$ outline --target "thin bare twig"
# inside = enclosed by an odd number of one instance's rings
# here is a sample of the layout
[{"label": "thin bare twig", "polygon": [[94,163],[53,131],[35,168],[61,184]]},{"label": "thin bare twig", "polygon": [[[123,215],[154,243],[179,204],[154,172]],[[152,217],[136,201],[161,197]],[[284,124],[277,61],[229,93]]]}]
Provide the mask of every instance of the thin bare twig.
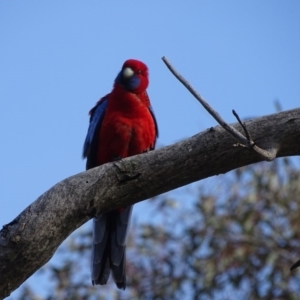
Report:
[{"label": "thin bare twig", "polygon": [[268,151],[263,149],[259,148],[251,138],[246,128],[238,118],[239,122],[243,128],[247,136],[247,137],[244,136],[238,131],[233,127],[226,123],[222,118],[204,99],[201,95],[197,93],[195,89],[176,71],[166,57],[164,56],[162,59],[170,71],[191,93],[201,104],[213,117],[220,125],[241,143],[236,145],[240,146],[245,147],[249,149],[252,149],[260,155],[264,160],[271,161],[275,159],[278,151],[278,147],[274,147]]},{"label": "thin bare twig", "polygon": [[250,140],[248,141],[252,140],[249,132],[246,127],[245,123],[243,123],[240,119],[238,115],[235,111],[236,110],[232,110],[233,115],[235,116],[239,123],[242,127],[245,133],[247,140]]}]

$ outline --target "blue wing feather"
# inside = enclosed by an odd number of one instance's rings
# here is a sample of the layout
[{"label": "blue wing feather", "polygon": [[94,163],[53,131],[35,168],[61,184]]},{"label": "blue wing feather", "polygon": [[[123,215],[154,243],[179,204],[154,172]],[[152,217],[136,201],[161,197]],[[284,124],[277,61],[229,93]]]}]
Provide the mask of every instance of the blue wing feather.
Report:
[{"label": "blue wing feather", "polygon": [[153,146],[151,149],[152,151],[155,147],[157,138],[159,137],[159,132],[157,123],[155,115],[152,107],[150,105],[149,110],[150,112],[154,122],[155,126],[155,130],[156,134]]},{"label": "blue wing feather", "polygon": [[89,126],[83,149],[83,158],[89,158],[90,154],[91,154],[91,150],[94,145],[97,138],[97,133],[100,125],[101,125],[107,106],[108,101],[108,97],[106,96],[100,100],[97,104],[91,111],[90,123]]}]

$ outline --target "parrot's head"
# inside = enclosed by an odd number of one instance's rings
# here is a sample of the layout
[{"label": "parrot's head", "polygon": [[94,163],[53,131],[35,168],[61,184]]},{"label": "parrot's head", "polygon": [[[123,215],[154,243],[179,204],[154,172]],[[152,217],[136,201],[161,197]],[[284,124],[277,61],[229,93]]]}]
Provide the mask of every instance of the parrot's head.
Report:
[{"label": "parrot's head", "polygon": [[128,59],[130,60],[125,61],[123,65],[122,69],[119,73],[115,81],[115,84],[119,84],[120,85],[125,89],[133,93],[139,94],[140,93],[144,92],[147,88],[149,83],[148,74],[148,69],[146,65],[142,62],[137,60],[132,59]]}]

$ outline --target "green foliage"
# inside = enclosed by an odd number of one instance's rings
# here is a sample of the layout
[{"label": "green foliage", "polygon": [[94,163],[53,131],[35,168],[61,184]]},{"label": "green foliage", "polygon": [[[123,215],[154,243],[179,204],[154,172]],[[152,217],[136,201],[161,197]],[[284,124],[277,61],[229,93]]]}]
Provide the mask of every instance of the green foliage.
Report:
[{"label": "green foliage", "polygon": [[[118,291],[111,282],[106,286],[92,287],[89,276],[89,265],[91,234],[90,230],[80,230],[67,241],[60,250],[61,257],[59,267],[49,264],[45,267],[50,281],[54,286],[47,299],[168,299],[298,299],[300,292],[300,276],[298,270],[290,271],[290,266],[300,258],[300,173],[290,160],[282,159],[272,163],[263,163],[245,167],[214,179],[214,189],[209,191],[201,182],[198,195],[194,195],[194,200],[188,195],[177,200],[162,196],[149,201],[149,213],[155,217],[155,221],[132,225],[127,250],[127,270],[128,286],[126,291]],[[30,288],[26,286],[20,299],[35,299]]]}]

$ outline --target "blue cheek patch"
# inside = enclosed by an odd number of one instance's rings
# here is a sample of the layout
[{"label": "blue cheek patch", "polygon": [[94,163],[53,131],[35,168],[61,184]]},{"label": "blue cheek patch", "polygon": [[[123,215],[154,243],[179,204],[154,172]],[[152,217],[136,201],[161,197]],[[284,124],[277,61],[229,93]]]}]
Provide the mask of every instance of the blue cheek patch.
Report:
[{"label": "blue cheek patch", "polygon": [[135,89],[139,87],[141,80],[138,76],[134,75],[132,76],[128,79],[124,79],[122,76],[122,72],[120,72],[116,78],[115,81],[116,82],[123,86],[126,89],[130,91]]},{"label": "blue cheek patch", "polygon": [[128,82],[128,84],[127,84],[130,90],[133,90],[139,87],[141,81],[140,78],[134,75],[135,76],[132,76]]}]

